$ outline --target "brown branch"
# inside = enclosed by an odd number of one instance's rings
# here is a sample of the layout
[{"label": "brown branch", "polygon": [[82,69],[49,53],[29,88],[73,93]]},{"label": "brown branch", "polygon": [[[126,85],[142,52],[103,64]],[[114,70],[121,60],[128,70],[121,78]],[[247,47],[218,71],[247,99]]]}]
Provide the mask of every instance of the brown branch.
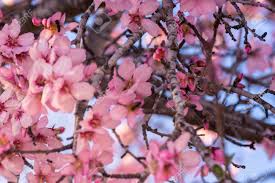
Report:
[{"label": "brown branch", "polygon": [[275,114],[275,107],[272,106],[272,105],[261,98],[260,95],[254,94],[252,94],[244,90],[238,88],[232,87],[223,87],[224,90],[228,92],[233,92],[246,97],[258,103],[259,104],[261,104],[265,109],[269,110],[273,113]]},{"label": "brown branch", "polygon": [[84,33],[87,21],[88,21],[90,14],[91,14],[94,7],[94,3],[93,2],[81,17],[81,19],[79,24],[79,28],[77,33],[75,41],[78,47],[80,47],[80,43]]},{"label": "brown branch", "polygon": [[204,145],[200,138],[196,133],[196,132],[192,126],[186,122],[184,118],[183,111],[185,105],[185,101],[181,98],[181,92],[178,81],[176,77],[176,70],[177,50],[178,50],[176,41],[177,33],[177,29],[176,31],[177,26],[175,21],[173,17],[173,11],[174,5],[172,0],[163,0],[163,7],[165,7],[167,12],[166,20],[168,32],[168,45],[167,43],[168,51],[168,55],[167,61],[169,64],[169,68],[167,74],[167,78],[171,88],[172,93],[172,97],[176,108],[175,123],[175,129],[173,133],[172,140],[177,139],[180,135],[182,130],[189,132],[192,135],[191,140],[192,143],[200,154],[207,165],[211,170],[215,163],[212,159],[208,150]]},{"label": "brown branch", "polygon": [[77,145],[77,141],[78,133],[75,132],[80,128],[79,122],[80,123],[81,119],[82,121],[86,110],[87,104],[89,102],[85,101],[81,101],[77,103],[76,107],[76,111],[74,117],[75,115],[75,124],[74,128],[73,143],[73,152],[75,152]]}]

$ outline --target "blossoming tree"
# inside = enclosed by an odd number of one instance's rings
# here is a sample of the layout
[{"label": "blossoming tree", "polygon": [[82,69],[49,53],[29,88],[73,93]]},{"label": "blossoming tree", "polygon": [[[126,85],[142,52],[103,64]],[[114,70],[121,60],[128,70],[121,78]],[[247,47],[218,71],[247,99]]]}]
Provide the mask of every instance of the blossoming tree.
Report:
[{"label": "blossoming tree", "polygon": [[[232,0],[107,0],[49,0],[45,1],[18,1],[12,6],[3,6],[0,15],[1,26],[0,38],[0,174],[9,182],[23,182],[21,177],[25,175],[27,182],[34,183],[47,182],[51,183],[62,182],[86,183],[91,182],[185,182],[185,175],[191,175],[202,181],[209,180],[228,183],[237,181],[232,172],[232,168],[246,168],[235,160],[233,155],[227,153],[225,143],[230,143],[237,147],[256,150],[262,146],[271,160],[275,154],[274,98],[275,90],[275,78],[274,29],[274,1]],[[73,114],[74,126],[71,122],[64,126],[49,121],[49,113]],[[255,16],[263,16],[259,23],[253,24]],[[208,138],[214,138],[210,144],[204,141]],[[152,123],[153,117],[158,119],[157,125]]]}]

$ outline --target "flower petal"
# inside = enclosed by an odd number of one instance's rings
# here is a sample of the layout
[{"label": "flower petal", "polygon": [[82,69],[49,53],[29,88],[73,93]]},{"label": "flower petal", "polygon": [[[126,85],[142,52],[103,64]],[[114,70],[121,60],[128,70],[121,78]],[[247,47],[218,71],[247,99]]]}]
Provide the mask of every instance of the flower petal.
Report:
[{"label": "flower petal", "polygon": [[91,99],[94,95],[95,90],[93,86],[86,82],[81,82],[77,83],[74,83],[71,87],[71,92],[74,97],[78,100],[87,100]]},{"label": "flower petal", "polygon": [[146,64],[141,64],[143,65],[138,66],[136,70],[134,71],[134,75],[133,77],[135,81],[145,81],[149,80],[149,79],[151,76],[152,72],[152,68],[150,67]]},{"label": "flower petal", "polygon": [[131,59],[125,59],[123,63],[119,66],[118,73],[123,79],[127,80],[127,81],[131,79],[132,76],[135,69],[135,65]]},{"label": "flower petal", "polygon": [[150,34],[150,35],[155,37],[161,35],[162,31],[160,27],[154,22],[148,19],[142,19],[141,22],[141,24],[144,30]]}]

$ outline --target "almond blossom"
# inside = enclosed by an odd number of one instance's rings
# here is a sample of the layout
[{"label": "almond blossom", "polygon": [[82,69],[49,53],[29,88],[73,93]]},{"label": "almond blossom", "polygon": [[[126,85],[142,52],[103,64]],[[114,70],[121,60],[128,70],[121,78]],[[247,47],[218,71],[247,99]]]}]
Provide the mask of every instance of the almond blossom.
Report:
[{"label": "almond blossom", "polygon": [[181,10],[182,12],[187,11],[193,16],[198,16],[212,13],[213,11],[214,13],[217,5],[220,6],[225,3],[225,0],[195,0],[191,1],[185,0],[180,0]]},{"label": "almond blossom", "polygon": [[151,14],[155,12],[159,6],[159,4],[157,0],[149,0],[145,1],[139,0],[134,0],[131,8],[128,12],[123,14],[121,18],[121,22],[123,27],[128,27],[131,31],[136,32],[138,32],[141,28],[146,31],[151,35],[154,36],[158,36],[160,35],[162,31],[160,27],[150,19],[146,18],[146,16]]},{"label": "almond blossom", "polygon": [[95,9],[98,9],[102,2],[103,4],[103,1],[106,5],[106,10],[107,8],[108,12],[110,15],[115,14],[121,11],[130,9],[132,5],[132,4],[131,0],[115,0],[117,1],[109,0],[96,0],[94,1],[95,5]]},{"label": "almond blossom", "polygon": [[[109,86],[109,90],[111,91],[120,93],[125,90],[131,93],[135,93],[138,96],[142,97],[146,97],[151,95],[151,85],[148,81],[150,78],[152,71],[152,70],[147,64],[143,64],[137,67],[135,65],[131,59],[125,59],[123,63],[119,66],[118,73],[118,75],[115,74],[113,79],[110,83]],[[132,96],[130,95],[125,95],[128,96]]]},{"label": "almond blossom", "polygon": [[[272,27],[274,19],[274,10],[268,2],[258,2],[215,0],[178,0],[97,0],[89,2],[75,1],[53,1],[49,2],[39,1],[14,1],[0,11],[0,176],[11,182],[19,182],[23,179],[31,183],[54,182],[97,183],[103,182],[118,183],[153,182],[158,183],[174,180],[183,183],[190,177],[194,182],[198,178],[212,179],[214,175],[217,182],[239,182],[238,178],[228,165],[242,168],[237,161],[231,162],[229,151],[224,151],[223,145],[254,149],[254,143],[260,143],[270,160],[274,157],[274,125],[271,124],[275,111],[272,98],[274,87],[274,37],[266,27]],[[255,16],[268,26],[260,26],[255,20]],[[219,126],[224,126],[221,137]],[[22,5],[33,8],[26,11]],[[254,115],[256,109],[259,114],[260,118]],[[241,141],[252,142],[247,145]],[[13,14],[19,20],[12,19]],[[59,9],[65,12],[54,12]]]},{"label": "almond blossom", "polygon": [[200,156],[197,152],[193,151],[187,151],[183,152],[183,151],[186,147],[190,138],[190,134],[186,133],[183,133],[179,138],[178,140],[173,143],[171,141],[167,143],[167,148],[161,148],[157,142],[151,142],[150,147],[151,147],[146,159],[149,165],[150,172],[155,175],[155,178],[156,182],[169,180],[168,179],[172,176],[176,176],[177,173],[180,167],[179,168],[180,164],[185,172],[190,171],[197,167],[199,165],[200,161]]},{"label": "almond blossom", "polygon": [[27,33],[20,35],[20,26],[19,22],[15,19],[10,23],[12,24],[6,24],[0,32],[0,53],[4,56],[8,58],[13,58],[20,54],[24,52],[27,52],[33,43],[34,41],[34,37],[33,33]]}]

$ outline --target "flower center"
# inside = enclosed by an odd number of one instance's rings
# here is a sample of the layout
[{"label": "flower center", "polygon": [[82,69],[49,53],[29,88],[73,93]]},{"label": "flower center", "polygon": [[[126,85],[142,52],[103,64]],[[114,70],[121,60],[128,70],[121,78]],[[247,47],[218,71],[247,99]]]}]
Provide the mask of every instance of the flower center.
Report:
[{"label": "flower center", "polygon": [[124,90],[128,90],[129,89],[133,86],[134,82],[132,79],[128,81],[127,80],[126,87],[125,85]]},{"label": "flower center", "polygon": [[46,80],[42,75],[39,75],[36,80],[35,83],[37,86],[41,87],[45,86]]},{"label": "flower center", "polygon": [[96,128],[100,127],[101,121],[99,119],[95,118],[94,118],[89,121],[89,125],[94,128]]},{"label": "flower center", "polygon": [[6,111],[5,108],[6,110],[4,103],[1,103],[0,101],[0,113]]},{"label": "flower center", "polygon": [[140,15],[136,14],[130,14],[131,20],[130,24],[131,23],[134,23],[140,25],[141,25],[141,19]]},{"label": "flower center", "polygon": [[8,39],[6,43],[6,46],[13,48],[18,46],[17,40],[13,38],[9,37],[8,38]]},{"label": "flower center", "polygon": [[20,120],[22,118],[23,112],[24,111],[16,111],[15,115],[15,119],[18,120]]},{"label": "flower center", "polygon": [[94,137],[94,132],[90,131],[85,131],[87,132],[81,132],[80,135],[82,138],[88,139],[92,139],[93,135]]}]

